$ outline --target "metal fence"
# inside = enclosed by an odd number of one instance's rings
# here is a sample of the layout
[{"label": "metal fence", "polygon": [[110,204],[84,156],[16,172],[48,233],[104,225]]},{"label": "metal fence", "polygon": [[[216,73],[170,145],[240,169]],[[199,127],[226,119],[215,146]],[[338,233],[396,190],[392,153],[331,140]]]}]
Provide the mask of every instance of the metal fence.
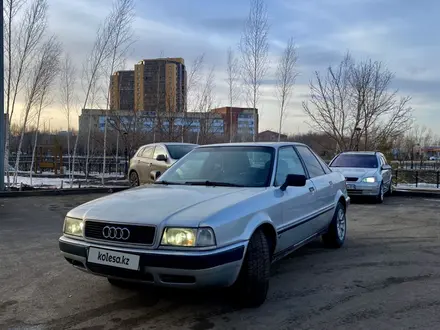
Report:
[{"label": "metal fence", "polygon": [[394,169],[393,172],[393,180],[396,185],[408,185],[409,187],[428,188],[440,188],[440,171],[428,170],[418,170],[398,169]]},{"label": "metal fence", "polygon": [[[125,174],[127,163],[124,158],[118,158],[118,160],[114,157],[106,157],[106,169],[105,173]],[[88,160],[88,174],[93,173],[103,173],[103,157],[90,157]],[[85,156],[77,156],[75,159],[75,167],[74,165],[75,172],[79,172],[86,175],[87,159]],[[22,155],[19,162],[18,171],[30,171],[32,162],[32,156]],[[52,172],[55,170],[44,168],[45,169],[39,168],[39,162],[35,160],[33,170],[37,172],[43,171],[46,172]],[[67,173],[69,164],[69,157],[63,157],[63,162],[62,166],[65,173]],[[10,169],[15,170],[15,157],[10,157],[9,160]],[[43,158],[45,162],[54,162],[54,156],[47,156]],[[73,167],[72,162],[70,167]]]}]

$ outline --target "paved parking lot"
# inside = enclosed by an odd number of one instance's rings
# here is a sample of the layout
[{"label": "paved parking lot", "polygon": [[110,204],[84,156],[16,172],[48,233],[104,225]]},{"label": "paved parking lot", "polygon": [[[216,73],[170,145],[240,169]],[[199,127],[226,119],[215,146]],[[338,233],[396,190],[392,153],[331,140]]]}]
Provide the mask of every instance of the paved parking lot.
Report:
[{"label": "paved parking lot", "polygon": [[353,204],[349,211],[348,236],[345,247],[336,251],[324,249],[317,240],[274,266],[268,300],[260,309],[236,309],[228,303],[223,292],[195,292],[168,290],[136,292],[112,288],[105,279],[88,275],[74,269],[65,262],[57,250],[64,214],[72,207],[99,196],[87,196],[36,197],[0,199],[0,329],[119,329],[124,328],[147,329],[191,329],[195,330],[216,329],[438,329],[440,321],[440,225],[440,200],[396,197],[389,198],[383,205]]}]

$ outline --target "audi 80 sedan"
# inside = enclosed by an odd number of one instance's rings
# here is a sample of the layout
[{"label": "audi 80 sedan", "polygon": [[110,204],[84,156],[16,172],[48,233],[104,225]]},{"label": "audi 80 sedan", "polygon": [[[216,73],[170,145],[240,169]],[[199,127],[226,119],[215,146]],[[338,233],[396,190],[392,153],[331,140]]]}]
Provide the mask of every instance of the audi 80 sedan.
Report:
[{"label": "audi 80 sedan", "polygon": [[239,143],[201,146],[191,151],[172,166],[151,185],[137,187],[88,202],[69,211],[64,221],[63,234],[59,240],[59,246],[66,260],[75,267],[92,274],[107,277],[110,284],[122,287],[133,281],[163,286],[186,288],[197,288],[210,286],[231,287],[234,297],[245,306],[256,307],[265,301],[268,290],[271,264],[320,235],[327,246],[337,249],[343,245],[346,235],[346,213],[349,202],[343,175],[332,171],[308,146],[297,143]]}]

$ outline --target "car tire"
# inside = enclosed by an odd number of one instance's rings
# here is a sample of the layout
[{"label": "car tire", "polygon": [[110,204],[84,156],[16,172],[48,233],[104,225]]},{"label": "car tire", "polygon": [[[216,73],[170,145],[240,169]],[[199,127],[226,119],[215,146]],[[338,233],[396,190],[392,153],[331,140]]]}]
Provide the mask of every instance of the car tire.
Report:
[{"label": "car tire", "polygon": [[383,203],[384,199],[383,183],[381,183],[379,188],[379,192],[377,196],[375,198],[375,202],[379,204]]},{"label": "car tire", "polygon": [[139,177],[136,171],[131,171],[129,177],[129,182],[131,187],[135,187],[140,185]]},{"label": "car tire", "polygon": [[342,203],[338,201],[333,218],[330,224],[327,232],[322,236],[322,240],[327,247],[336,249],[342,247],[345,241],[346,233],[346,209]]},{"label": "car tire", "polygon": [[113,278],[107,278],[108,282],[113,286],[124,289],[131,289],[134,287],[134,283],[132,282],[122,280]]},{"label": "car tire", "polygon": [[269,242],[263,231],[259,229],[252,236],[249,242],[246,254],[237,280],[233,287],[235,301],[239,303],[241,307],[260,307],[265,301],[267,296],[269,285],[271,260]]},{"label": "car tire", "polygon": [[391,196],[393,192],[393,188],[392,179],[391,181],[388,188],[387,193],[386,191],[385,196]]}]

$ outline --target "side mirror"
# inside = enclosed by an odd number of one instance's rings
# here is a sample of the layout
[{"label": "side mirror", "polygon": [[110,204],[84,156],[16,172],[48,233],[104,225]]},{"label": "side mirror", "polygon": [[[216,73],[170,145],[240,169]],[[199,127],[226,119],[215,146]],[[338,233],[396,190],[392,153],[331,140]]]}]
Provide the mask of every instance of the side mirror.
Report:
[{"label": "side mirror", "polygon": [[393,168],[389,165],[387,164],[383,164],[385,165],[382,165],[382,170],[390,170]]},{"label": "side mirror", "polygon": [[161,173],[160,171],[151,171],[150,174],[150,178],[154,181],[155,181],[160,177]]},{"label": "side mirror", "polygon": [[279,188],[283,191],[285,191],[288,186],[301,187],[305,186],[306,184],[307,179],[305,175],[289,174],[286,177],[286,179],[282,186]]},{"label": "side mirror", "polygon": [[167,159],[166,155],[162,154],[158,154],[160,155],[157,155],[156,160],[159,161],[166,161]]}]

